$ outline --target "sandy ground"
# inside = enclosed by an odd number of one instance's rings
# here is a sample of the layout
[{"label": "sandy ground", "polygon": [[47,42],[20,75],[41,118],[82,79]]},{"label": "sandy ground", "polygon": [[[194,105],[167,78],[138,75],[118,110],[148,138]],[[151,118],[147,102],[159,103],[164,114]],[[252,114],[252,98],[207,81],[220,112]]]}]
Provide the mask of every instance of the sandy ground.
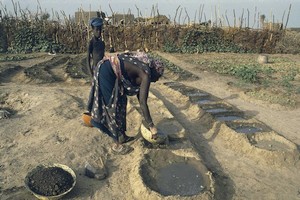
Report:
[{"label": "sandy ground", "polygon": [[[94,128],[87,127],[82,124],[81,115],[85,110],[85,106],[89,92],[89,82],[84,79],[73,79],[66,71],[65,61],[52,63],[44,68],[49,78],[29,77],[23,71],[51,60],[54,56],[42,55],[35,59],[16,62],[0,63],[1,68],[15,68],[12,70],[0,71],[0,109],[10,111],[9,117],[0,119],[0,200],[34,199],[33,195],[24,187],[24,179],[28,172],[39,164],[61,163],[71,167],[77,176],[75,188],[62,199],[75,199],[79,200],[94,199],[240,199],[300,199],[299,147],[300,141],[300,114],[299,110],[288,110],[277,105],[271,105],[249,98],[240,91],[226,84],[232,80],[211,73],[198,71],[195,65],[184,63],[174,55],[159,53],[160,55],[200,78],[196,80],[187,80],[180,81],[187,89],[193,87],[206,93],[218,103],[243,113],[246,119],[226,123],[215,119],[213,115],[205,111],[204,107],[193,103],[187,94],[178,89],[177,75],[167,70],[164,78],[151,86],[151,93],[148,101],[154,121],[162,132],[169,134],[170,143],[160,148],[148,148],[144,143],[139,130],[142,120],[136,98],[129,98],[127,123],[128,135],[137,136],[130,144],[135,150],[128,155],[114,155],[109,148],[112,142],[108,137]],[[186,163],[185,167],[193,164],[203,178],[203,189],[200,193],[189,196],[163,195],[162,187],[175,182],[169,177],[165,177],[162,170],[173,164]],[[102,160],[108,173],[107,179],[102,180],[90,179],[83,174],[86,161],[96,166],[101,166]],[[254,134],[243,134],[236,131],[240,124],[250,124],[262,131]],[[176,188],[172,190],[181,194],[188,194],[193,187],[194,179],[190,178],[183,183],[190,187]],[[70,55],[69,60],[76,59],[76,55]],[[183,173],[188,168],[178,168]],[[170,181],[163,185],[163,180]],[[192,175],[187,172],[186,176]]]}]

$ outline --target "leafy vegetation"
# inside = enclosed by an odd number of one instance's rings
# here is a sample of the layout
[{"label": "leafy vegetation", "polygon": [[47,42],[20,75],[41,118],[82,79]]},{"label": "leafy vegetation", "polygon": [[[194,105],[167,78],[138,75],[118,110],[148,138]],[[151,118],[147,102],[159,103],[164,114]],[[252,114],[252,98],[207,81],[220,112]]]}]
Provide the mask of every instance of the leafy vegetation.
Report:
[{"label": "leafy vegetation", "polygon": [[196,29],[189,29],[182,39],[182,43],[177,46],[172,42],[168,41],[164,44],[163,49],[166,52],[172,53],[176,52],[183,53],[193,53],[216,52],[240,52],[245,53],[247,50],[239,46],[232,41],[224,38],[224,31],[218,28],[210,29],[194,28]]},{"label": "leafy vegetation", "polygon": [[[166,37],[167,39],[163,46],[163,51],[170,53],[195,53],[218,52],[248,53],[263,53],[261,52],[275,53],[274,48],[275,50],[276,43],[281,39],[284,34],[280,31],[276,32],[271,32],[267,30],[258,30],[242,29],[232,28],[224,29],[215,27],[209,28],[198,27],[194,26],[196,27],[182,29],[180,33],[181,38],[176,37],[174,38],[168,36],[173,36],[175,35],[168,32]],[[173,30],[171,28],[170,32]]]},{"label": "leafy vegetation", "polygon": [[258,73],[261,71],[257,65],[238,65],[238,66],[230,68],[229,74],[237,77],[247,82],[255,83],[257,82],[259,78],[258,77]]}]

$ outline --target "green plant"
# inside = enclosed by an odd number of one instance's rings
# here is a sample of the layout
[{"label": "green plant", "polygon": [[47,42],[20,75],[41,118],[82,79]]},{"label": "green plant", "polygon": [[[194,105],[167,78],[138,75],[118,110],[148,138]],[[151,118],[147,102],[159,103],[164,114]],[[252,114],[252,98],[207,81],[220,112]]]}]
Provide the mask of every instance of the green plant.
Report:
[{"label": "green plant", "polygon": [[293,88],[293,84],[291,82],[295,80],[295,78],[297,75],[299,71],[298,69],[294,67],[295,68],[289,68],[287,73],[282,76],[281,83],[282,86],[288,88],[288,89],[292,89]]},{"label": "green plant", "polygon": [[283,77],[281,83],[281,85],[287,88],[292,88],[293,85],[291,84],[289,79],[285,77]]},{"label": "green plant", "polygon": [[258,80],[258,74],[260,71],[257,65],[242,65],[235,67],[231,67],[229,72],[230,74],[235,76],[247,82],[256,83]]},{"label": "green plant", "polygon": [[51,41],[48,40],[39,27],[33,26],[24,22],[24,24],[20,24],[20,27],[15,31],[14,35],[14,39],[12,42],[12,46],[14,46],[9,49],[13,53],[18,53],[37,52],[41,51],[43,52],[48,51],[51,44]]},{"label": "green plant", "polygon": [[172,53],[176,53],[180,51],[179,49],[175,44],[175,43],[168,41],[164,43],[163,47],[163,51],[165,52]]},{"label": "green plant", "polygon": [[276,72],[276,70],[271,67],[264,67],[261,69],[261,73],[262,71],[265,75],[270,76]]}]

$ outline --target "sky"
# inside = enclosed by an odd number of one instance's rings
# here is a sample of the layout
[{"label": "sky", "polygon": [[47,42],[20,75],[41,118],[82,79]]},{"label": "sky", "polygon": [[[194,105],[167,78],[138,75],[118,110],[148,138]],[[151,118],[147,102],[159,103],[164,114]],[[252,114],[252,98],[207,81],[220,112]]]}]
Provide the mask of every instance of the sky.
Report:
[{"label": "sky", "polygon": [[[210,19],[214,22],[217,17],[223,19],[223,23],[227,24],[226,16],[227,16],[230,26],[233,26],[234,20],[234,12],[237,19],[242,16],[243,11],[244,9],[244,17],[248,16],[248,10],[249,12],[249,27],[257,26],[254,22],[254,18],[258,20],[258,15],[264,14],[267,21],[281,22],[285,25],[287,21],[289,6],[291,4],[291,10],[288,21],[287,27],[300,27],[300,11],[296,11],[300,9],[300,0],[163,0],[159,1],[145,0],[68,0],[13,0],[15,3],[19,2],[22,9],[28,9],[35,13],[37,7],[40,3],[42,9],[50,14],[54,11],[59,13],[63,10],[66,15],[74,16],[76,11],[81,8],[85,11],[96,11],[101,10],[111,17],[112,13],[126,14],[130,11],[136,18],[138,15],[137,9],[141,13],[143,17],[149,17],[151,13],[152,7],[158,8],[159,14],[165,15],[174,21],[176,9],[180,6],[176,19],[178,21],[179,12],[182,7],[181,22],[182,23],[185,17],[187,23],[186,12],[187,12],[191,22],[200,20],[199,12],[201,7],[203,8],[202,23],[206,18],[206,21]],[[0,9],[6,8],[9,12],[13,12],[12,0],[1,0]]]}]

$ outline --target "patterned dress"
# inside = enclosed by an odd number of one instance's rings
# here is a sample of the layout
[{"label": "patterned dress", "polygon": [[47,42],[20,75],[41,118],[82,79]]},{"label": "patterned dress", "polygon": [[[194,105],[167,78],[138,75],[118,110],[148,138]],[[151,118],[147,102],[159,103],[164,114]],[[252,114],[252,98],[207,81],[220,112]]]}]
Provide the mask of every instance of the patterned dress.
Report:
[{"label": "patterned dress", "polygon": [[146,73],[150,75],[150,70],[147,64],[142,62],[135,58],[125,54],[122,54],[117,57],[112,56],[110,57],[106,57],[98,63],[96,68],[95,68],[92,86],[94,89],[94,95],[90,96],[89,103],[88,107],[92,108],[91,111],[92,120],[92,124],[96,127],[100,129],[111,137],[116,141],[122,143],[124,142],[126,135],[125,136],[126,128],[126,115],[127,99],[127,95],[135,95],[139,93],[139,87],[131,84],[128,77],[124,67],[124,61],[128,61],[133,63],[142,68]]}]

